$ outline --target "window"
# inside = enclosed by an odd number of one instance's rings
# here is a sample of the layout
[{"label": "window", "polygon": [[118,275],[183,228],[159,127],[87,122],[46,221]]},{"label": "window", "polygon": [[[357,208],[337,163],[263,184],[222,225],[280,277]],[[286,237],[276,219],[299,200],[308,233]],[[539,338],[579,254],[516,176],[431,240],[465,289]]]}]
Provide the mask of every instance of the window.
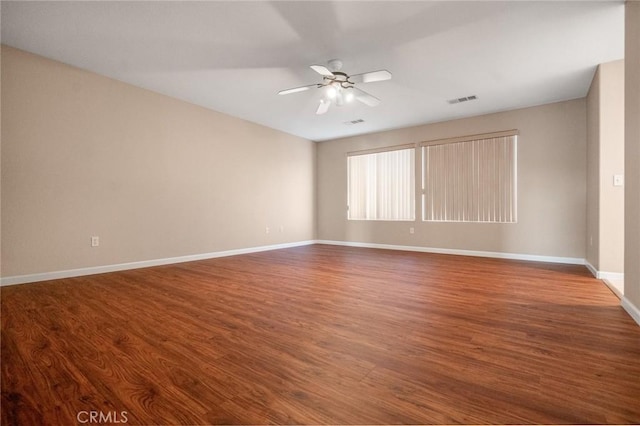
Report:
[{"label": "window", "polygon": [[517,130],[498,133],[422,143],[423,163],[423,197],[422,202],[424,221],[484,222],[513,223],[517,221],[516,209],[517,181],[516,171],[517,161]]},{"label": "window", "polygon": [[348,220],[385,220],[398,221],[415,219],[415,147],[403,149],[396,148],[382,152],[364,152],[348,154]]}]

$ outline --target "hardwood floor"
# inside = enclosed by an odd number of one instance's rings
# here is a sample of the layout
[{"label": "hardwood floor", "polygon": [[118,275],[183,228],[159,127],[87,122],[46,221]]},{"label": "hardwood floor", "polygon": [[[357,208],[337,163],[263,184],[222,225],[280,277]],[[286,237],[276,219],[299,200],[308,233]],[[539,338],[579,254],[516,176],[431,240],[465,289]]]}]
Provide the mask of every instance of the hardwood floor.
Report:
[{"label": "hardwood floor", "polygon": [[131,424],[335,424],[640,423],[640,329],[619,305],[618,299],[583,267],[369,249],[316,245],[189,263],[2,288],[2,424],[76,424],[94,413],[96,419]]}]

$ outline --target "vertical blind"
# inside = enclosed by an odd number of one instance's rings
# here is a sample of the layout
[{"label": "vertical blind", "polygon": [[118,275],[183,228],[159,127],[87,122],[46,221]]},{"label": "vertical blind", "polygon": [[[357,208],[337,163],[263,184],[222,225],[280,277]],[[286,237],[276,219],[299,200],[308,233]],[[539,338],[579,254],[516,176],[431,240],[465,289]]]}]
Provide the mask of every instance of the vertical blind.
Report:
[{"label": "vertical blind", "polygon": [[363,154],[354,153],[347,156],[348,166],[348,218],[352,220],[415,220],[415,148],[410,148]]},{"label": "vertical blind", "polygon": [[427,221],[512,222],[517,221],[517,176],[516,172],[517,158],[517,135],[510,135],[444,143],[423,143],[423,219]]}]

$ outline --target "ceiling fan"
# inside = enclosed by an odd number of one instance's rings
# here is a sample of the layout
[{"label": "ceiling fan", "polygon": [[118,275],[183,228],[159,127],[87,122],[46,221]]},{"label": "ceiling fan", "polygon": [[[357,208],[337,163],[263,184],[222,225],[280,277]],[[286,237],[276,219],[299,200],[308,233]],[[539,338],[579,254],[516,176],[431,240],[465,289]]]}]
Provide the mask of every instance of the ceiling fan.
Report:
[{"label": "ceiling fan", "polygon": [[322,65],[312,65],[309,67],[322,76],[323,79],[321,83],[314,84],[283,90],[277,93],[283,95],[305,91],[313,88],[324,89],[324,94],[316,111],[318,115],[326,113],[333,102],[337,106],[341,106],[354,100],[355,99],[368,106],[376,106],[382,101],[374,96],[356,87],[356,83],[367,83],[388,80],[392,78],[392,74],[386,70],[381,70],[352,75],[351,76],[341,71],[343,63],[337,59],[333,59],[328,62],[329,68]]}]

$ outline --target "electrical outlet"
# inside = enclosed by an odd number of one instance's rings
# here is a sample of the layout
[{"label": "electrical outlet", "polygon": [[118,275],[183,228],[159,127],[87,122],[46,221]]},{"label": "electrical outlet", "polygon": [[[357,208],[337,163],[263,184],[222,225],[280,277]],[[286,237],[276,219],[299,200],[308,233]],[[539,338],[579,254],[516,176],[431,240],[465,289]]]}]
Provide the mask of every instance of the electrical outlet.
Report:
[{"label": "electrical outlet", "polygon": [[268,234],[270,233],[270,228],[267,226],[265,229],[265,233]]},{"label": "electrical outlet", "polygon": [[91,239],[91,247],[98,247],[99,245],[99,237],[97,236],[92,236]]},{"label": "electrical outlet", "polygon": [[284,226],[282,225],[280,225],[279,230],[280,233],[283,233],[284,231]]},{"label": "electrical outlet", "polygon": [[412,234],[416,233],[415,232],[415,228],[414,227],[410,227],[409,229],[409,233]]}]

